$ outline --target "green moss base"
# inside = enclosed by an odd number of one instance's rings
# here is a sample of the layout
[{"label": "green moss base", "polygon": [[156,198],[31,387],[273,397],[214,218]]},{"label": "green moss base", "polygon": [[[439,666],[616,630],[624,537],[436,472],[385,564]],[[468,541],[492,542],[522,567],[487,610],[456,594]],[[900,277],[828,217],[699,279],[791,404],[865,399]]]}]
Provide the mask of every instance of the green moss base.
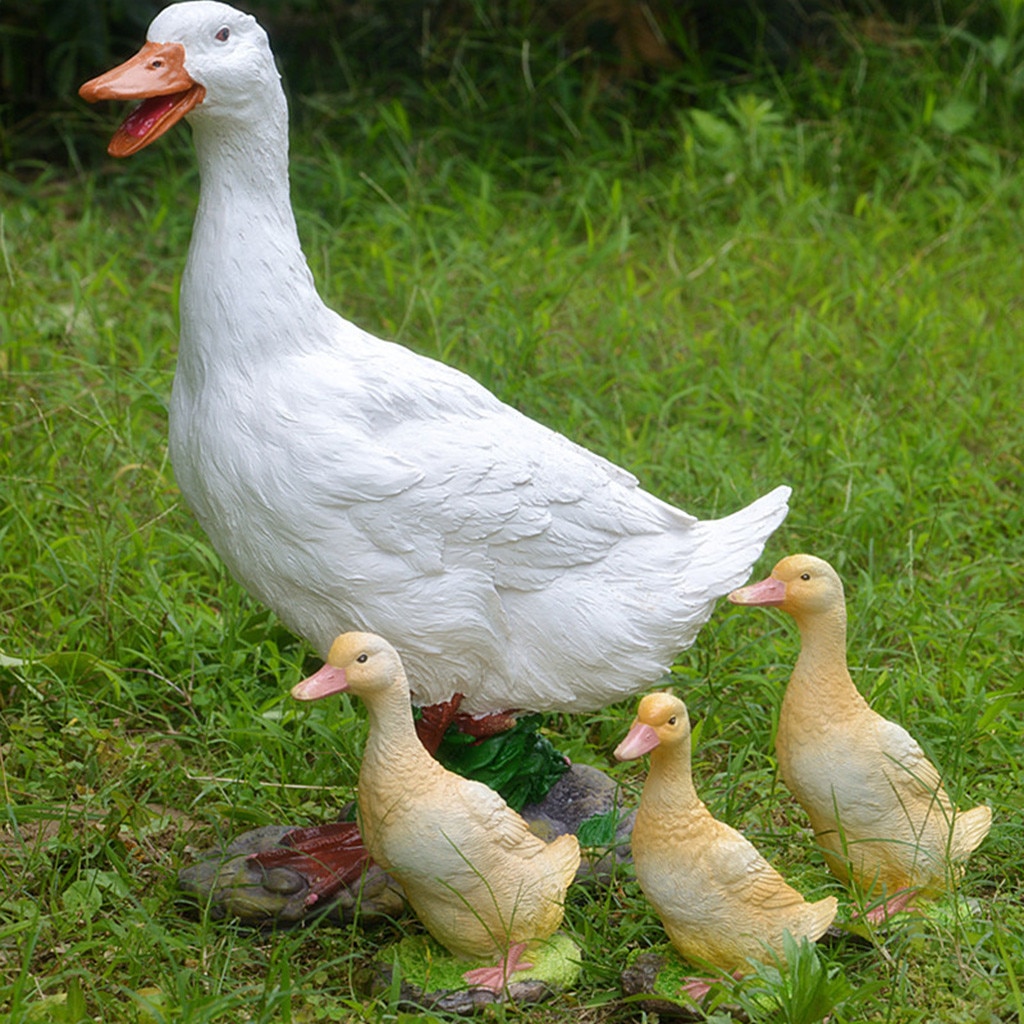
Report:
[{"label": "green moss base", "polygon": [[[462,975],[475,968],[493,966],[495,961],[467,961],[454,956],[426,934],[409,935],[381,951],[378,960],[398,971],[402,980],[423,992],[453,991],[467,988]],[[513,982],[541,981],[556,991],[572,987],[580,974],[580,950],[565,933],[557,933],[550,938],[531,943],[525,959],[533,965],[530,969],[516,972]]]}]

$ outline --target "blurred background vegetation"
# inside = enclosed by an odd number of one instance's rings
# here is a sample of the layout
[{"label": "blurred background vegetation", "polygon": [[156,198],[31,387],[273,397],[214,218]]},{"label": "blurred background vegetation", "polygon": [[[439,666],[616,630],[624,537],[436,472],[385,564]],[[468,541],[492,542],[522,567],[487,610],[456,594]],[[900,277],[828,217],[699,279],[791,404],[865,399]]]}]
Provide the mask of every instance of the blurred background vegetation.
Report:
[{"label": "blurred background vegetation", "polygon": [[[668,93],[672,104],[686,103],[712,82],[753,73],[758,62],[779,71],[808,55],[824,64],[848,57],[853,38],[897,44],[929,34],[989,47],[988,59],[1004,64],[1015,57],[1019,3],[1014,0],[771,0],[491,0],[262,0],[238,5],[254,13],[271,33],[280,66],[288,69],[287,87],[293,96],[337,93],[370,76],[379,91],[382,81],[461,77],[468,83],[487,82],[496,45],[505,47],[512,57],[503,73],[519,75],[528,55],[547,54],[552,61],[574,63],[598,96],[615,98],[624,91],[653,94],[661,100],[645,109],[661,110]],[[0,85],[0,166],[29,173],[38,161],[78,166],[102,155],[96,120],[108,115],[91,111],[76,98],[78,85],[135,52],[162,0],[5,0],[0,6]],[[644,117],[644,103],[630,106],[630,117]]]}]

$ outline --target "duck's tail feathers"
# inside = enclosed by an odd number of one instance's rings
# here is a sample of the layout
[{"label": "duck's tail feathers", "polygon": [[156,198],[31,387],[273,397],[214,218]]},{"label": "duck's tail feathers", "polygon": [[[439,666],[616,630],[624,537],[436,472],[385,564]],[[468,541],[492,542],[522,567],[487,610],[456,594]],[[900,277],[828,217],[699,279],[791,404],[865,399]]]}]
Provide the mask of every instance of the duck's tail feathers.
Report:
[{"label": "duck's tail feathers", "polygon": [[559,878],[566,888],[574,880],[581,861],[581,854],[580,847],[577,837],[571,833],[567,833],[558,837],[547,846],[546,852],[554,874]]},{"label": "duck's tail feathers", "polygon": [[792,492],[789,486],[782,485],[743,508],[721,519],[704,521],[698,527],[701,535],[699,548],[688,570],[701,578],[714,580],[715,593],[708,595],[714,598],[720,597],[746,582],[769,537],[784,520],[789,510],[788,502]]},{"label": "duck's tail feathers", "polygon": [[985,805],[980,805],[968,811],[958,813],[955,818],[951,853],[954,860],[964,858],[980,845],[990,830],[992,818],[991,808]]},{"label": "duck's tail feathers", "polygon": [[823,935],[832,923],[838,910],[838,899],[834,896],[830,896],[806,905],[806,913],[803,925],[804,935],[811,941],[815,941]]}]

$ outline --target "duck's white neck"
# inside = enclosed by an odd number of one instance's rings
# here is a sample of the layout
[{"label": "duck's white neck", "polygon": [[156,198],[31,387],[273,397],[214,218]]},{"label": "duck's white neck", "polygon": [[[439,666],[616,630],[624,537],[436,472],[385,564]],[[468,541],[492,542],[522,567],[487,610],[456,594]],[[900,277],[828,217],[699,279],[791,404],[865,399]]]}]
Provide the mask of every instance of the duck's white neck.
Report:
[{"label": "duck's white neck", "polygon": [[244,119],[192,115],[190,119],[203,188],[200,204],[200,215],[215,216],[221,207],[212,207],[210,203],[253,205],[265,213],[272,213],[294,227],[290,204],[288,170],[288,113],[284,95],[279,93]]},{"label": "duck's white neck", "polygon": [[226,368],[246,374],[248,366],[267,356],[305,349],[330,334],[324,320],[332,316],[320,300],[301,247],[289,198],[287,110],[283,95],[267,111],[242,123],[207,116],[194,118],[192,124],[201,178],[200,198],[182,284],[180,345],[178,372],[186,386],[200,387],[210,367]]}]

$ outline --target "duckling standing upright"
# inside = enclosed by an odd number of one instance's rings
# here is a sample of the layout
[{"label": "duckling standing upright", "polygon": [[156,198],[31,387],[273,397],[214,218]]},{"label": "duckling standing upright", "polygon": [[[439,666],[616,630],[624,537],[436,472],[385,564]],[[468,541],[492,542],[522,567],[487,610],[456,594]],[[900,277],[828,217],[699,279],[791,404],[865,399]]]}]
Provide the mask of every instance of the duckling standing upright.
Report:
[{"label": "duckling standing upright", "polygon": [[[791,887],[742,834],[713,817],[696,793],[692,783],[690,725],[684,703],[670,693],[653,693],[642,698],[631,730],[614,753],[619,760],[630,760],[651,751],[651,764],[632,833],[632,850],[638,882],[662,921],[672,943],[683,956],[712,963],[724,971],[749,971],[748,959],[783,958],[783,932],[813,941],[823,934],[837,913],[837,899],[832,896],[810,904]],[[684,987],[693,998],[700,999],[710,986],[705,980],[694,978]]]},{"label": "duckling standing upright", "polygon": [[370,727],[359,775],[358,800],[362,837],[371,856],[401,883],[410,904],[429,932],[455,955],[473,959],[501,956],[500,966],[466,972],[467,982],[500,991],[513,971],[530,966],[519,961],[529,941],[550,937],[562,922],[564,898],[581,860],[577,837],[568,833],[547,844],[531,832],[524,820],[487,786],[449,772],[427,753],[415,731],[406,677],[398,654],[384,639],[370,633],[347,633],[334,640],[326,666],[291,690],[296,699],[313,700],[344,690],[360,696],[368,708]]},{"label": "duckling standing upright", "polygon": [[801,649],[782,703],[775,748],[781,777],[807,813],[830,868],[839,879],[854,882],[867,897],[884,897],[883,903],[866,916],[876,922],[906,907],[918,892],[942,890],[989,831],[992,811],[986,805],[958,812],[945,791],[938,772],[906,730],[873,711],[850,678],[846,657],[846,611],[842,581],[827,561],[803,553],[781,559],[767,579],[729,594],[733,604],[777,607],[793,616],[800,631]]}]

